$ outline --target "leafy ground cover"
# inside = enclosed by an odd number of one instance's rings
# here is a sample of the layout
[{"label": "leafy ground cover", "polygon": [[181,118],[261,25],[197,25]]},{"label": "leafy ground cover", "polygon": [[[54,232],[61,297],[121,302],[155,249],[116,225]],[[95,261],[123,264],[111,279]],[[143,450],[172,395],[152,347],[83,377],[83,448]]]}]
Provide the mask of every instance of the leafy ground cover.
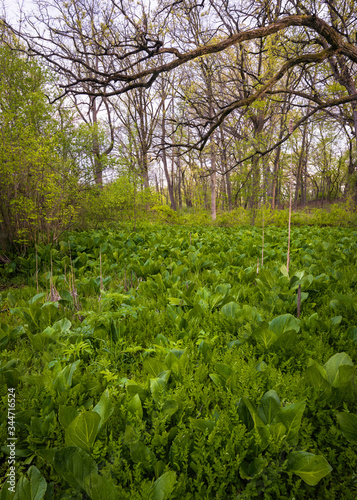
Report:
[{"label": "leafy ground cover", "polygon": [[[357,403],[356,394],[357,324],[357,233],[354,229],[298,227],[292,230],[291,259],[289,274],[286,268],[287,233],[283,228],[270,227],[265,230],[263,264],[261,230],[253,227],[223,228],[155,227],[133,231],[95,231],[70,234],[56,246],[39,246],[25,257],[18,257],[16,264],[28,281],[27,286],[1,291],[0,372],[2,405],[0,430],[3,458],[0,473],[4,479],[9,471],[8,424],[8,390],[16,392],[16,494],[8,490],[8,482],[3,483],[0,499],[154,499],[313,499],[353,499],[357,497]],[[297,301],[301,292],[301,314],[297,318]]]}]

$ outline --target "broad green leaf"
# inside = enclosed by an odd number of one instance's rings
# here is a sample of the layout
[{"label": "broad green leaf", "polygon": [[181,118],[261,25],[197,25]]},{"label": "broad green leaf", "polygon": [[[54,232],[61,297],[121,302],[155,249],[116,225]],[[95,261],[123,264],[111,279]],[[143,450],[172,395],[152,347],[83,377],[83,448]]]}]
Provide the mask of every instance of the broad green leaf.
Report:
[{"label": "broad green leaf", "polygon": [[97,412],[100,416],[100,421],[98,430],[100,430],[105,424],[113,413],[114,411],[114,406],[110,399],[110,397],[108,389],[106,389],[103,393],[99,401],[95,407],[94,406],[93,411]]},{"label": "broad green leaf", "polygon": [[132,415],[137,415],[141,420],[143,417],[143,411],[141,402],[139,394],[136,394],[131,400],[128,405],[128,412]]},{"label": "broad green leaf", "polygon": [[[34,453],[30,450],[25,448],[16,448],[15,455],[18,458],[22,458],[31,456]],[[1,450],[4,454],[8,455],[9,451],[9,449],[7,445],[5,446],[1,446]]]},{"label": "broad green leaf", "polygon": [[318,313],[313,313],[306,321],[306,325],[310,330],[315,328],[317,329],[319,325],[319,318]]},{"label": "broad green leaf", "polygon": [[233,320],[237,318],[238,315],[239,317],[239,312],[241,311],[237,303],[235,302],[229,302],[222,307],[221,312],[224,317],[229,320]]},{"label": "broad green leaf", "polygon": [[297,333],[297,332],[293,330],[289,330],[282,333],[277,339],[274,345],[278,348],[284,349],[288,349],[293,347],[296,343],[298,334]]},{"label": "broad green leaf", "polygon": [[166,384],[168,383],[171,373],[171,371],[169,370],[163,370],[158,376],[158,378],[162,380]]},{"label": "broad green leaf", "polygon": [[251,462],[243,461],[240,467],[239,472],[242,479],[252,479],[261,473],[264,468],[267,464],[267,460],[263,458],[254,458]]},{"label": "broad green leaf", "polygon": [[61,296],[61,300],[60,298],[59,302],[61,305],[62,303],[66,305],[71,304],[69,305],[73,306],[73,298],[71,294],[68,290],[62,289],[64,290],[59,290],[59,295]]},{"label": "broad green leaf", "polygon": [[128,446],[131,446],[136,443],[139,442],[141,436],[140,429],[137,427],[129,424],[125,426],[124,440],[124,444]]},{"label": "broad green leaf", "polygon": [[229,342],[227,346],[230,349],[234,347],[242,345],[243,341],[236,339],[234,340]]},{"label": "broad green leaf", "polygon": [[355,367],[351,365],[341,365],[338,370],[336,376],[332,385],[336,388],[341,389],[346,387],[352,380],[355,373]]},{"label": "broad green leaf", "polygon": [[21,477],[16,487],[16,492],[13,500],[20,500],[24,499],[29,500],[42,500],[45,494],[47,487],[47,483],[45,479],[40,472],[35,466],[31,466],[28,470],[29,481],[25,476]]},{"label": "broad green leaf", "polygon": [[155,482],[153,486],[153,491],[152,500],[167,500],[172,492],[176,482],[176,472],[172,471],[168,471],[159,477]]},{"label": "broad green leaf", "polygon": [[202,340],[199,345],[198,349],[201,354],[202,354],[203,360],[207,363],[211,360],[213,353],[211,345],[206,341]]},{"label": "broad green leaf", "polygon": [[333,385],[337,376],[337,373],[340,367],[344,365],[349,365],[353,366],[352,360],[348,354],[341,352],[343,353],[338,353],[334,355],[325,363],[324,367],[326,371],[330,384]]},{"label": "broad green leaf", "polygon": [[28,475],[30,479],[31,491],[31,499],[36,500],[42,500],[47,488],[47,483],[45,479],[40,472],[35,466],[31,466],[28,471]]},{"label": "broad green leaf", "polygon": [[277,414],[281,408],[280,400],[277,394],[274,390],[269,390],[271,391],[266,392],[261,399],[260,404],[258,410],[258,415],[265,424],[271,424]]},{"label": "broad green leaf", "polygon": [[341,323],[342,319],[342,316],[337,316],[330,318],[330,322],[331,326],[337,326]]},{"label": "broad green leaf", "polygon": [[318,456],[308,452],[298,451],[289,453],[288,457],[287,470],[296,474],[306,483],[311,486],[315,486],[320,480],[332,471],[332,468],[323,456]]},{"label": "broad green leaf", "polygon": [[298,440],[298,435],[301,423],[302,417],[304,411],[306,406],[306,402],[297,402],[299,403],[292,404],[282,408],[276,418],[277,421],[281,421],[287,429],[286,434],[286,440],[289,444],[293,446],[297,444]]},{"label": "broad green leaf", "polygon": [[270,434],[271,439],[275,442],[273,443],[279,443],[282,439],[287,437],[286,436],[287,430],[285,426],[282,422],[275,422],[277,423],[270,424],[269,428]]},{"label": "broad green leaf", "polygon": [[46,297],[46,293],[44,292],[40,292],[42,293],[39,293],[32,297],[28,302],[29,305],[32,305],[36,303],[39,299],[44,297],[45,295]]},{"label": "broad green leaf", "polygon": [[166,465],[165,461],[161,460],[159,460],[155,462],[154,467],[155,477],[158,478],[164,473],[164,470]]},{"label": "broad green leaf", "polygon": [[284,314],[273,319],[269,324],[269,329],[273,331],[276,335],[280,336],[285,332],[292,331],[299,332],[300,328],[300,321],[290,314]]},{"label": "broad green leaf", "polygon": [[152,394],[153,398],[156,403],[161,402],[166,392],[166,385],[165,381],[161,378],[152,378],[154,379],[150,379],[150,390]]},{"label": "broad green leaf", "polygon": [[66,447],[56,452],[54,460],[54,465],[57,472],[59,474],[65,479],[74,490],[84,489],[88,492],[86,489],[86,478],[92,474],[98,472],[97,465],[93,458],[80,448],[76,447]]},{"label": "broad green leaf", "polygon": [[174,414],[179,408],[177,401],[168,399],[164,403],[161,410],[162,414],[166,416],[170,416]]},{"label": "broad green leaf", "polygon": [[178,364],[179,359],[175,356],[173,352],[170,351],[166,356],[165,359],[165,365],[171,370],[173,366],[173,365]]},{"label": "broad green leaf", "polygon": [[133,444],[130,448],[130,452],[131,458],[134,463],[142,463],[146,467],[155,463],[156,459],[155,455],[152,450],[141,441],[140,441]]},{"label": "broad green leaf", "polygon": [[216,422],[211,420],[205,419],[198,419],[190,418],[190,421],[193,427],[203,432],[207,431],[206,430],[210,433],[212,432],[216,424]]},{"label": "broad green leaf", "polygon": [[41,310],[42,311],[47,313],[49,318],[51,317],[51,318],[55,317],[58,312],[58,302],[56,302],[48,301],[42,305]]},{"label": "broad green leaf", "polygon": [[179,317],[178,312],[179,310],[175,309],[177,308],[168,304],[166,308],[166,313],[169,319],[174,324]]},{"label": "broad green leaf", "polygon": [[351,442],[357,441],[357,415],[355,414],[342,412],[337,414],[337,420],[340,426],[342,433],[348,441],[353,441]]},{"label": "broad green leaf", "polygon": [[9,490],[10,485],[9,484],[6,480],[3,484],[3,485],[0,492],[0,500],[14,500],[14,498],[15,492]]},{"label": "broad green leaf", "polygon": [[244,315],[244,319],[250,323],[254,323],[263,321],[257,310],[256,307],[253,307],[247,304],[244,304],[242,310]]},{"label": "broad green leaf", "polygon": [[21,376],[21,373],[16,368],[8,370],[5,370],[1,373],[4,375],[7,385],[8,388],[17,387],[18,384]]},{"label": "broad green leaf", "polygon": [[71,387],[73,374],[81,360],[78,360],[68,365],[59,372],[56,377],[53,383],[55,390],[59,393],[66,391],[67,389]]},{"label": "broad green leaf", "polygon": [[256,371],[259,372],[264,372],[268,367],[267,363],[266,362],[262,360],[263,361],[258,362],[256,366],[255,367]]},{"label": "broad green leaf", "polygon": [[301,287],[303,290],[307,290],[310,288],[314,281],[314,277],[310,274],[310,275],[305,276],[301,278]]},{"label": "broad green leaf", "polygon": [[249,432],[254,426],[254,422],[252,418],[249,410],[242,398],[240,398],[237,407],[238,414],[241,420]]},{"label": "broad green leaf", "polygon": [[214,293],[209,299],[209,306],[210,310],[212,310],[217,307],[218,307],[223,303],[225,298],[225,294],[218,293]]},{"label": "broad green leaf", "polygon": [[224,295],[224,296],[228,295],[231,290],[231,285],[228,283],[221,283],[216,286],[214,292],[220,294]]},{"label": "broad green leaf", "polygon": [[[182,354],[180,354],[178,358],[179,360],[179,367],[182,369],[189,364],[189,356],[186,350],[183,350]],[[181,350],[172,350],[174,351],[181,352]]]},{"label": "broad green leaf", "polygon": [[284,264],[280,267],[280,271],[282,275],[288,279],[289,279],[289,274],[287,268],[288,267]]},{"label": "broad green leaf", "polygon": [[267,322],[262,322],[264,323],[260,325],[255,329],[253,331],[252,336],[256,341],[257,343],[266,349],[267,349],[276,341],[278,337],[273,331],[269,329],[269,326]]},{"label": "broad green leaf", "polygon": [[357,342],[357,328],[356,326],[352,326],[347,329],[347,333],[348,337],[352,339],[356,344]]},{"label": "broad green leaf", "polygon": [[222,363],[215,363],[215,365],[214,365],[219,375],[225,380],[227,380],[229,376],[231,376],[233,371],[231,367]]},{"label": "broad green leaf", "polygon": [[16,490],[14,498],[14,500],[31,499],[31,488],[30,481],[24,476],[22,476],[19,480],[16,486]]},{"label": "broad green leaf", "polygon": [[331,386],[328,380],[327,372],[326,372],[325,368],[320,365],[316,362],[310,359],[308,363],[308,366],[305,373],[306,378],[310,384],[317,392],[321,393],[320,399],[326,399],[330,396],[331,392]]},{"label": "broad green leaf", "polygon": [[146,358],[143,364],[143,368],[153,377],[158,377],[159,374],[166,368],[164,363],[155,358]]},{"label": "broad green leaf", "polygon": [[62,318],[62,319],[53,324],[53,329],[58,332],[63,333],[65,333],[69,331],[72,325],[70,321],[66,318]]},{"label": "broad green leaf", "polygon": [[209,374],[209,376],[213,382],[217,387],[221,387],[225,385],[224,380],[224,379],[217,374],[212,373],[214,374]]},{"label": "broad green leaf", "polygon": [[155,339],[155,344],[158,345],[167,346],[169,343],[169,339],[168,341],[167,337],[162,334],[158,334]]},{"label": "broad green leaf", "polygon": [[271,289],[276,285],[277,281],[277,275],[273,274],[271,270],[263,267],[259,273],[259,281],[257,278],[256,282],[260,281],[263,287],[263,288],[267,287]]},{"label": "broad green leaf", "polygon": [[243,396],[242,398],[241,398],[244,403],[248,409],[251,416],[253,420],[255,428],[256,427],[264,427],[265,425],[264,423],[258,414],[257,410],[256,409],[249,399]]},{"label": "broad green leaf", "polygon": [[148,395],[147,391],[140,385],[136,382],[133,380],[128,380],[126,383],[125,388],[126,386],[127,393],[132,395],[139,394],[141,400],[145,400]]},{"label": "broad green leaf", "polygon": [[180,306],[187,305],[185,301],[183,299],[174,297],[168,297],[169,303],[169,305],[176,306]]},{"label": "broad green leaf", "polygon": [[102,476],[95,472],[94,472],[85,478],[85,489],[92,500],[118,500],[118,494],[116,488],[112,482],[108,479]]},{"label": "broad green leaf", "polygon": [[65,430],[68,426],[79,414],[78,410],[75,407],[71,406],[60,405],[59,408],[59,421]]},{"label": "broad green leaf", "polygon": [[67,427],[65,433],[65,438],[66,446],[77,446],[88,453],[90,453],[98,432],[101,418],[97,412],[91,411],[86,411],[74,419]]}]

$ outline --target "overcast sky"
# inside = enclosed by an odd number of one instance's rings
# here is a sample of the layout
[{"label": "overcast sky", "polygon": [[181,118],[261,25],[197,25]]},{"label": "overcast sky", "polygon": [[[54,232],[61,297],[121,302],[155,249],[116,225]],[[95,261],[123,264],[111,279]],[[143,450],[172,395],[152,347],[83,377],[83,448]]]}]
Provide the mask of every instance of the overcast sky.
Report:
[{"label": "overcast sky", "polygon": [[2,14],[5,10],[7,20],[16,21],[19,17],[19,15],[21,10],[25,11],[30,9],[32,4],[31,0],[2,0]]}]

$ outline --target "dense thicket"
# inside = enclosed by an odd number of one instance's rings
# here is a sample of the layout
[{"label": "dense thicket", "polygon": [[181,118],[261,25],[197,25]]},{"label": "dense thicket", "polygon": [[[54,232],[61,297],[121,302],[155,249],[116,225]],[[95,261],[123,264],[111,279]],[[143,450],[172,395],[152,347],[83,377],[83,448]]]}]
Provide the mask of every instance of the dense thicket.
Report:
[{"label": "dense thicket", "polygon": [[72,201],[76,191],[75,176],[70,162],[66,161],[65,145],[60,120],[52,118],[55,108],[49,105],[44,94],[44,88],[48,81],[46,74],[36,62],[21,57],[5,46],[1,46],[0,52],[0,225],[2,244],[6,245],[15,239],[19,244],[32,241],[37,231],[46,232],[55,231],[58,226],[65,227],[73,216]]}]

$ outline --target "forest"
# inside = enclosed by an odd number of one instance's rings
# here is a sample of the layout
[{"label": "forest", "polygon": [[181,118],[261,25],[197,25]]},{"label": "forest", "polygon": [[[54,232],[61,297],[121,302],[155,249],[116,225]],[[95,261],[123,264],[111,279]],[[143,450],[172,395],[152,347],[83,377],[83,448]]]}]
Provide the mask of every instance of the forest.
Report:
[{"label": "forest", "polygon": [[0,227],[2,248],[24,248],[46,234],[49,241],[65,230],[92,227],[94,219],[99,225],[133,219],[174,221],[180,219],[224,223],[255,222],[261,207],[269,208],[276,223],[285,217],[280,213],[291,204],[294,211],[305,209],[305,219],[310,220],[314,208],[344,208],[331,220],[350,220],[356,201],[356,141],[357,113],[355,77],[356,47],[355,7],[352,2],[300,2],[196,1],[124,2],[87,0],[73,1],[43,0],[32,3],[31,12],[23,11],[17,23],[5,10],[1,24],[1,208]]},{"label": "forest", "polygon": [[357,5],[349,0],[34,0],[14,8],[5,2],[0,9],[0,398],[0,500],[162,500],[339,499],[356,500],[357,480]]}]

